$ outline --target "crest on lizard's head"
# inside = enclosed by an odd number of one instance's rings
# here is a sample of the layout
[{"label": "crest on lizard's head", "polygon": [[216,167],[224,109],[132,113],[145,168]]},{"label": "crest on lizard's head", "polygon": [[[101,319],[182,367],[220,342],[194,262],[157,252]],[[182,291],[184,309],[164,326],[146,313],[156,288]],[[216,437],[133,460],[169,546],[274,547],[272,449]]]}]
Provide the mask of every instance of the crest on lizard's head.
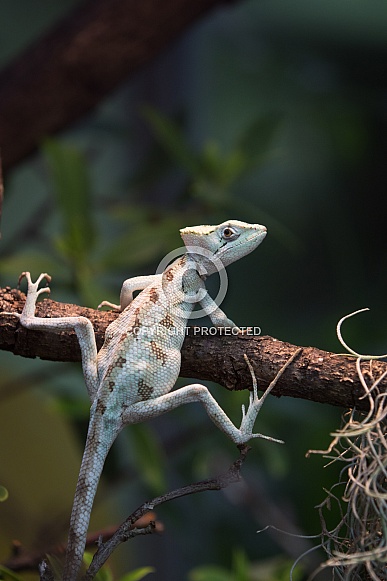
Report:
[{"label": "crest on lizard's head", "polygon": [[235,220],[230,220],[219,225],[215,226],[204,225],[184,228],[180,232],[188,253],[194,257],[195,261],[203,262],[208,275],[219,270],[219,260],[224,267],[253,251],[263,240],[267,232],[266,227],[258,224],[251,224]]}]

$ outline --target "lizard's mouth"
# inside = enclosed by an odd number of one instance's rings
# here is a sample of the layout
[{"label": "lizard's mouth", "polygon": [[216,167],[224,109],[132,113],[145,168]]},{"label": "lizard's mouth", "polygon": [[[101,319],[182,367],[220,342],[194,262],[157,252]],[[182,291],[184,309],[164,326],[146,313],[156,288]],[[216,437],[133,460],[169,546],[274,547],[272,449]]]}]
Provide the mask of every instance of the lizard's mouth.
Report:
[{"label": "lizard's mouth", "polygon": [[247,253],[249,253],[254,250],[255,247],[259,245],[267,234],[267,230],[264,231],[251,233],[248,237],[240,239],[236,241],[231,245],[226,245],[222,246],[219,250],[219,254],[223,255],[225,257],[237,247],[240,246],[246,246],[246,244],[250,247]]},{"label": "lizard's mouth", "polygon": [[236,244],[234,246],[242,244],[244,244],[247,242],[252,242],[258,239],[262,239],[266,236],[267,232],[266,228],[264,231],[258,232],[254,232],[250,234],[247,238],[241,240]]},{"label": "lizard's mouth", "polygon": [[245,239],[247,240],[245,241],[252,241],[258,238],[262,238],[267,235],[267,230],[264,230],[266,231],[253,233]]}]

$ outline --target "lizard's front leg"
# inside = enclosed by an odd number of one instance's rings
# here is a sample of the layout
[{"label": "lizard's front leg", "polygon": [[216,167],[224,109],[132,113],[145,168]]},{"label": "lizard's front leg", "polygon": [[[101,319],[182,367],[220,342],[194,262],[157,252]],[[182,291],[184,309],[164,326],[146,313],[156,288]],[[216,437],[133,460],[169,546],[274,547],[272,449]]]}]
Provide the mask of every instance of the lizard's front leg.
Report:
[{"label": "lizard's front leg", "polygon": [[141,276],[129,278],[124,281],[121,289],[120,298],[120,303],[119,305],[112,303],[108,301],[102,301],[98,306],[99,309],[103,306],[107,306],[117,311],[121,312],[132,302],[133,298],[133,292],[140,291],[144,289],[148,286],[157,282],[161,277],[161,275],[144,275],[146,276]]},{"label": "lizard's front leg", "polygon": [[85,317],[44,318],[35,316],[35,310],[37,298],[42,294],[51,292],[49,287],[38,288],[43,278],[50,282],[52,278],[46,273],[41,274],[35,282],[32,282],[31,277],[29,272],[23,272],[19,278],[19,283],[24,277],[27,279],[28,287],[26,301],[23,310],[21,314],[13,313],[20,318],[20,323],[25,327],[29,329],[40,330],[46,330],[56,333],[67,330],[74,330],[77,336],[81,350],[83,371],[86,385],[91,401],[93,401],[98,388],[97,367],[97,351],[93,326],[89,320]]},{"label": "lizard's front leg", "polygon": [[200,304],[205,312],[210,318],[215,327],[228,327],[236,329],[240,330],[239,329],[232,320],[229,319],[223,311],[219,308],[215,302],[208,293],[207,290],[205,296],[200,300]]}]

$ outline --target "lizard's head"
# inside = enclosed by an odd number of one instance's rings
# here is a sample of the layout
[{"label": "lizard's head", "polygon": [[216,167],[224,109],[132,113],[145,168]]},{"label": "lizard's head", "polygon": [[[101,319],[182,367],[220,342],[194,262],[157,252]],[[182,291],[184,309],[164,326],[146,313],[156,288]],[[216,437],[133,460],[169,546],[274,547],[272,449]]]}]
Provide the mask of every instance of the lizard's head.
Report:
[{"label": "lizard's head", "polygon": [[262,242],[266,235],[267,231],[266,227],[258,224],[250,224],[236,220],[230,220],[217,226],[202,226],[188,227],[179,231],[189,254],[193,256],[196,262],[202,262],[207,276],[220,269],[220,263],[224,267],[250,253]]}]

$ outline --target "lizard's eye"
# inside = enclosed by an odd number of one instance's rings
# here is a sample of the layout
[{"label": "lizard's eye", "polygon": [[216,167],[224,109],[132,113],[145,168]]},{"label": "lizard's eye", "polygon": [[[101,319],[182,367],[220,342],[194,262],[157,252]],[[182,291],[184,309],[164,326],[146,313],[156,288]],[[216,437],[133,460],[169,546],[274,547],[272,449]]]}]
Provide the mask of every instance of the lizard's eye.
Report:
[{"label": "lizard's eye", "polygon": [[225,227],[222,232],[222,238],[225,240],[229,240],[237,237],[237,233],[236,232],[233,228],[229,227]]}]

